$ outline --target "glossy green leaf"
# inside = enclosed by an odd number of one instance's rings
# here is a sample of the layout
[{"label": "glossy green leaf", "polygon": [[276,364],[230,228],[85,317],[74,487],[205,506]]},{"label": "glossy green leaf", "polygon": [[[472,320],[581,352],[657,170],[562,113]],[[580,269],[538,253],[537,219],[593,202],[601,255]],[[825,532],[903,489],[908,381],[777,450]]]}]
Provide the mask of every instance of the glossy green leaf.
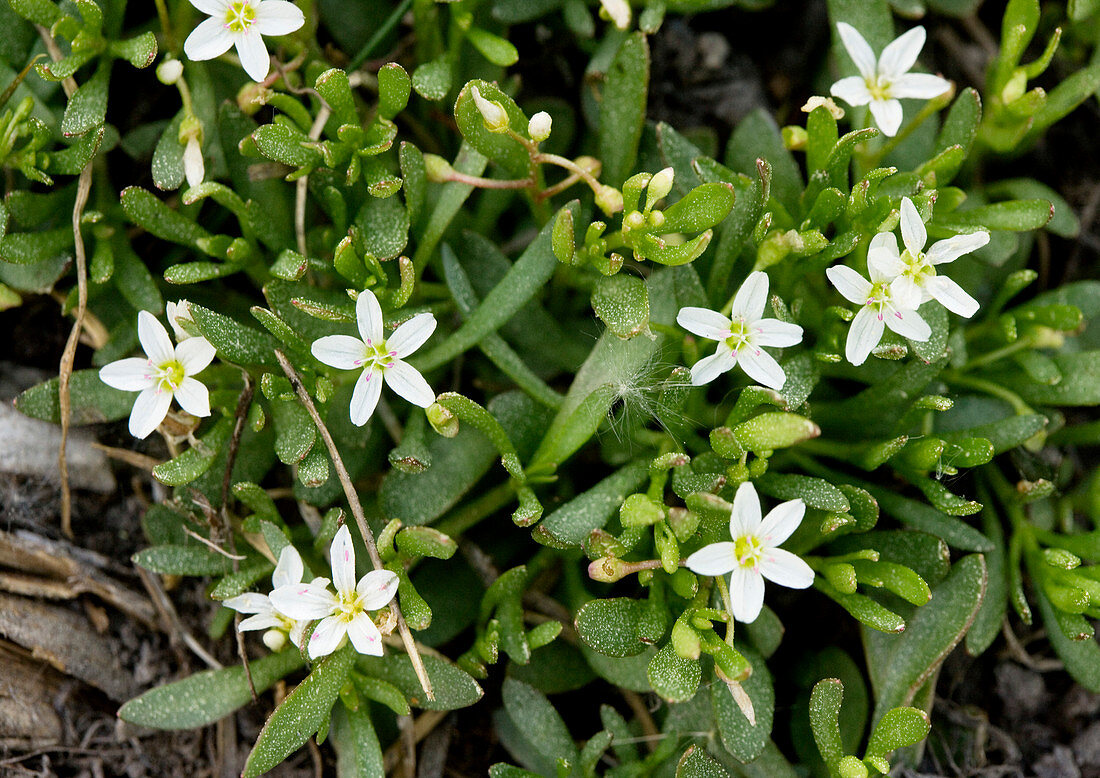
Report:
[{"label": "glossy green leaf", "polygon": [[649,323],[650,307],[646,283],[641,279],[625,274],[619,274],[612,276],[599,278],[593,291],[592,304],[595,312],[614,334],[622,338],[629,338],[645,331]]},{"label": "glossy green leaf", "polygon": [[576,614],[575,625],[579,636],[586,645],[606,656],[621,658],[638,655],[664,635],[665,625],[661,617],[648,601],[623,597],[618,598],[589,600]]},{"label": "glossy green leaf", "polygon": [[421,654],[436,700],[428,701],[407,655],[402,653],[388,653],[382,657],[359,656],[357,665],[365,675],[376,677],[395,686],[403,692],[411,705],[427,710],[453,710],[473,705],[482,697],[483,691],[473,678],[446,659],[429,654]]},{"label": "glossy green leaf", "polygon": [[601,91],[598,146],[603,168],[601,179],[605,184],[617,187],[633,172],[646,115],[650,62],[649,48],[645,35],[639,32],[631,35],[623,41],[612,62]]},{"label": "glossy green leaf", "polygon": [[[79,370],[73,372],[69,384],[72,424],[83,425],[117,420],[128,416],[137,394],[130,392],[125,392],[109,387],[100,380],[97,370]],[[29,417],[60,424],[59,389],[59,379],[55,377],[26,390],[15,399],[15,407]]]}]

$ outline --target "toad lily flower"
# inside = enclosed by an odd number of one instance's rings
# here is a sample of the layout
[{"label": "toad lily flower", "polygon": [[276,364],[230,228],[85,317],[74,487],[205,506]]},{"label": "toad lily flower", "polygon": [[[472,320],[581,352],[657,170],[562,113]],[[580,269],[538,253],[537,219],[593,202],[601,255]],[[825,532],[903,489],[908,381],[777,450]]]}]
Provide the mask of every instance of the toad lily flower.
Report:
[{"label": "toad lily flower", "polygon": [[185,54],[192,60],[208,60],[219,56],[235,45],[243,69],[253,81],[261,82],[267,77],[270,67],[270,59],[261,35],[286,35],[299,29],[304,23],[304,13],[293,3],[286,0],[191,0],[192,5],[210,17],[202,22],[193,30],[184,43]]},{"label": "toad lily flower", "polygon": [[385,570],[371,570],[356,584],[354,550],[350,533],[346,525],[338,530],[330,548],[333,581],[337,594],[330,592],[326,579],[318,579],[308,584],[301,583],[281,586],[272,591],[270,599],[276,609],[292,618],[308,621],[321,619],[311,636],[308,645],[308,657],[315,658],[333,653],[349,638],[358,653],[379,656],[383,654],[381,633],[367,612],[379,610],[395,597],[399,579],[395,573]]},{"label": "toad lily flower", "polygon": [[99,371],[100,380],[109,386],[124,391],[140,391],[129,418],[129,432],[137,438],[143,439],[156,429],[167,415],[173,396],[185,411],[199,417],[210,416],[209,395],[207,388],[193,376],[207,367],[215,356],[217,350],[203,337],[190,337],[173,347],[167,331],[151,313],[142,310],[138,315],[138,337],[147,358],[127,358],[110,363]]},{"label": "toad lily flower", "polygon": [[759,499],[752,482],[745,482],[737,489],[731,514],[730,529],[732,540],[710,544],[690,555],[684,562],[689,569],[700,575],[717,576],[730,574],[729,587],[733,617],[743,623],[753,623],[762,609],[764,594],[764,578],[786,587],[800,589],[808,588],[814,580],[814,572],[806,562],[791,552],[778,548],[799,526],[805,514],[805,505],[801,498],[781,503],[762,518]]},{"label": "toad lily flower", "polygon": [[435,401],[435,394],[420,372],[403,360],[418,349],[435,330],[436,321],[432,313],[421,313],[398,326],[388,340],[384,338],[382,312],[376,296],[369,289],[360,293],[356,303],[357,324],[361,339],[345,335],[326,336],[314,341],[311,348],[312,355],[323,363],[342,370],[364,369],[355,386],[350,405],[351,421],[358,426],[363,426],[373,413],[380,397],[383,379],[399,396],[425,409]]},{"label": "toad lily flower", "polygon": [[[227,599],[222,602],[224,606],[241,613],[252,614],[238,625],[238,631],[265,630],[262,641],[273,651],[278,651],[285,645],[288,635],[294,645],[300,645],[307,622],[294,619],[280,612],[275,606],[268,595],[250,592]],[[301,583],[304,573],[304,563],[295,547],[288,545],[282,551],[272,577],[273,588]],[[312,582],[327,585],[327,579],[317,578]]]},{"label": "toad lily flower", "polygon": [[990,239],[989,233],[985,231],[959,235],[934,243],[927,252],[923,251],[927,238],[927,231],[913,202],[905,196],[900,205],[902,239],[905,250],[899,254],[898,244],[892,233],[879,233],[871,242],[868,258],[869,263],[873,262],[895,278],[890,284],[895,296],[911,299],[917,298],[922,302],[934,299],[950,311],[966,318],[972,317],[979,307],[979,303],[950,278],[936,273],[935,266],[948,263],[987,244]]},{"label": "toad lily flower", "polygon": [[860,74],[844,78],[832,84],[831,93],[854,106],[868,105],[876,123],[885,135],[894,136],[900,127],[904,113],[898,98],[932,99],[950,89],[950,81],[935,75],[908,72],[913,66],[925,42],[926,32],[922,26],[915,27],[886,46],[877,60],[868,43],[856,29],[841,21],[836,26],[842,42]]},{"label": "toad lily flower", "polygon": [[691,384],[697,386],[705,384],[739,364],[750,378],[772,389],[781,389],[785,382],[785,374],[780,364],[761,347],[784,347],[796,345],[802,340],[802,328],[797,325],[770,318],[762,318],[768,297],[769,278],[765,272],[752,272],[735,295],[730,318],[709,309],[694,307],[681,308],[677,316],[677,323],[688,331],[705,338],[718,341],[716,353],[699,361],[691,368]]},{"label": "toad lily flower", "polygon": [[892,283],[896,277],[883,252],[884,241],[879,240],[884,234],[891,241],[894,237],[888,233],[880,233],[872,241],[868,256],[870,282],[853,269],[843,265],[835,265],[826,270],[827,277],[841,294],[852,303],[862,306],[852,321],[846,343],[845,355],[850,363],[857,366],[863,364],[872,350],[878,345],[887,327],[903,337],[916,341],[927,341],[931,334],[931,328],[916,311],[921,299],[910,290],[896,288]]}]

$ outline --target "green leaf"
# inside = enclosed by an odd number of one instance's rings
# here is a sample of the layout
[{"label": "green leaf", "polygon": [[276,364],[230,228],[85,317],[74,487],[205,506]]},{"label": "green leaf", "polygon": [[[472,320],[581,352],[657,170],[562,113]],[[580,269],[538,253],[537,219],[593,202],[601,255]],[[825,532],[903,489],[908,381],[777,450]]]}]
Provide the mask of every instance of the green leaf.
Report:
[{"label": "green leaf", "polygon": [[93,76],[80,86],[69,100],[61,124],[61,132],[68,137],[81,135],[103,124],[105,119],[107,104],[107,97],[111,66],[110,61],[104,61],[98,68]]},{"label": "green leaf", "polygon": [[963,550],[984,552],[992,549],[992,543],[977,530],[964,522],[950,517],[930,506],[898,495],[894,492],[867,484],[862,484],[878,501],[883,511],[909,527],[923,531],[941,538],[953,547]]},{"label": "green leaf", "polygon": [[728,778],[729,774],[720,764],[707,754],[701,746],[692,745],[684,753],[677,764],[676,773],[676,778]]},{"label": "green leaf", "polygon": [[1080,223],[1072,208],[1063,197],[1046,185],[1029,178],[998,180],[986,188],[986,193],[995,197],[1030,199],[1042,199],[1050,202],[1053,207],[1053,216],[1044,228],[1048,231],[1065,238],[1074,238],[1079,234]]},{"label": "green leaf", "polygon": [[739,424],[733,430],[739,443],[747,449],[754,452],[763,452],[783,448],[787,448],[820,435],[820,428],[807,418],[793,413],[773,412],[765,412]]},{"label": "green leaf", "polygon": [[[977,134],[982,116],[982,105],[979,93],[974,88],[965,88],[957,97],[949,110],[936,140],[934,150],[939,153],[956,146],[961,147],[965,154],[969,151]],[[937,170],[936,185],[942,186],[950,182],[961,166],[957,164],[949,168]]]},{"label": "green leaf", "polygon": [[647,674],[654,691],[667,701],[672,703],[685,702],[691,699],[697,692],[701,678],[701,668],[698,661],[684,658],[677,654],[670,642],[660,649],[649,663]]},{"label": "green leaf", "polygon": [[232,560],[201,545],[161,545],[137,552],[133,557],[134,563],[152,572],[167,575],[207,576],[229,574],[232,570]]},{"label": "green leaf", "polygon": [[317,429],[305,408],[296,399],[292,401],[273,400],[271,407],[276,434],[275,451],[280,460],[285,464],[294,465],[302,461],[313,447],[317,437]]},{"label": "green leaf", "polygon": [[578,756],[576,747],[563,720],[544,695],[525,683],[506,677],[502,689],[502,696],[505,709],[512,722],[526,741],[548,762],[553,764],[560,758],[574,763]]},{"label": "green leaf", "polygon": [[131,186],[123,190],[120,198],[123,209],[133,222],[157,237],[179,244],[196,248],[208,254],[201,246],[212,236],[196,223],[166,205],[150,192],[139,187]]},{"label": "green leaf", "polygon": [[888,710],[874,727],[866,751],[867,755],[884,759],[895,750],[918,743],[928,735],[931,726],[926,713],[911,707],[901,707]]},{"label": "green leaf", "polygon": [[108,42],[108,49],[112,55],[127,60],[133,67],[141,69],[147,67],[152,64],[158,51],[156,36],[151,30],[129,39]]},{"label": "green leaf", "polygon": [[[100,381],[97,369],[74,371],[70,378],[71,422],[76,426],[117,420],[129,416],[136,396],[134,392],[124,392],[110,387]],[[15,398],[15,407],[29,417],[60,424],[59,390],[59,379],[56,377],[28,389]]]},{"label": "green leaf", "polygon": [[348,645],[319,662],[310,674],[294,690],[272,714],[265,724],[246,762],[241,778],[255,778],[271,770],[302,745],[326,723],[357,655],[352,646]]},{"label": "green leaf", "polygon": [[204,337],[217,349],[218,355],[222,360],[241,365],[253,365],[278,366],[274,353],[277,343],[267,334],[241,324],[233,319],[193,303],[190,309],[197,328]]},{"label": "green leaf", "polygon": [[830,483],[821,479],[802,475],[771,473],[769,471],[754,482],[762,493],[781,500],[802,499],[808,507],[831,512],[848,512],[851,506],[842,491]]},{"label": "green leaf", "polygon": [[489,130],[474,101],[471,91],[476,86],[483,99],[500,104],[508,116],[511,130],[522,136],[527,137],[527,118],[515,102],[495,84],[481,80],[475,80],[466,84],[460,92],[455,104],[455,118],[460,131],[467,142],[483,155],[496,162],[513,178],[525,178],[529,175],[530,157],[525,147],[507,134]]},{"label": "green leaf", "polygon": [[473,705],[482,697],[483,691],[472,677],[443,658],[428,654],[422,655],[426,672],[431,682],[436,699],[432,701],[427,700],[407,655],[390,653],[382,657],[359,656],[358,666],[366,675],[373,676],[394,685],[404,693],[411,705],[427,710],[453,710]]},{"label": "green leaf", "polygon": [[407,107],[412,87],[412,82],[406,71],[398,63],[388,63],[378,70],[379,108],[379,114],[386,119],[392,119]]},{"label": "green leaf", "polygon": [[735,189],[731,184],[721,183],[705,183],[693,189],[686,195],[664,211],[665,219],[660,228],[660,233],[698,233],[720,224],[732,210],[735,200]]},{"label": "green leaf", "polygon": [[751,762],[761,755],[769,742],[773,722],[775,698],[771,675],[763,658],[756,652],[739,643],[736,647],[752,665],[752,674],[741,684],[753,704],[756,720],[754,725],[749,722],[734,701],[731,693],[724,683],[718,682],[711,687],[712,706],[722,743],[728,751],[743,763]]},{"label": "green leaf", "polygon": [[380,703],[392,710],[398,715],[410,715],[410,708],[404,694],[394,685],[376,678],[363,676],[354,672],[353,677],[356,688],[363,696]]},{"label": "green leaf", "polygon": [[634,169],[646,114],[650,64],[649,48],[644,34],[638,31],[624,40],[614,58],[601,91],[598,146],[600,159],[603,164],[601,180],[611,186],[620,187]]},{"label": "green leaf", "polygon": [[804,187],[800,170],[792,155],[785,147],[776,122],[765,109],[757,109],[740,122],[732,135],[727,149],[725,162],[728,167],[753,179],[758,177],[757,159],[764,159],[771,165],[771,195],[791,212],[795,211]]},{"label": "green leaf", "polygon": [[336,745],[337,763],[337,774],[342,778],[368,778],[385,774],[382,749],[368,710],[365,706],[357,710],[352,710],[343,705],[339,705],[334,708],[330,736]]},{"label": "green leaf", "polygon": [[957,443],[970,439],[984,439],[989,441],[995,454],[1000,454],[1016,448],[1045,428],[1048,421],[1046,417],[1039,414],[1023,414],[960,430],[936,433],[947,443]]},{"label": "green leaf", "polygon": [[285,124],[280,123],[264,125],[258,128],[252,133],[251,137],[260,153],[272,160],[297,168],[311,169],[321,165],[323,160],[320,152],[305,145],[313,142],[307,135]]},{"label": "green leaf", "polygon": [[623,658],[640,654],[662,637],[665,630],[665,624],[662,617],[649,602],[631,598],[591,599],[576,613],[575,626],[582,641],[588,646],[603,655],[618,658]]},{"label": "green leaf", "polygon": [[962,211],[935,214],[935,225],[963,232],[972,231],[966,228],[980,227],[989,230],[1001,230],[1017,232],[1028,231],[1044,227],[1054,216],[1054,205],[1046,199],[1027,199],[1006,201],[977,207]]},{"label": "green leaf", "polygon": [[1053,358],[1056,367],[1063,377],[1062,381],[1053,385],[1044,384],[1028,381],[1010,380],[1008,376],[998,376],[995,380],[1006,380],[1026,403],[1053,406],[1092,406],[1100,404],[1100,351],[1087,351],[1085,352],[1056,354]]},{"label": "green leaf", "polygon": [[602,528],[615,514],[626,497],[640,487],[648,477],[649,463],[645,460],[637,460],[605,478],[582,494],[562,505],[547,516],[534,530],[535,539],[552,545],[570,547],[580,545],[593,530]]},{"label": "green leaf", "polygon": [[515,46],[507,40],[477,27],[471,27],[466,34],[467,39],[475,49],[491,63],[500,67],[510,67],[518,61],[518,52]]},{"label": "green leaf", "polygon": [[428,100],[436,101],[443,100],[450,90],[452,79],[450,62],[445,58],[441,58],[419,65],[413,73],[412,80],[412,87],[420,96]]},{"label": "green leaf", "polygon": [[172,459],[153,468],[153,475],[162,483],[169,486],[179,486],[187,484],[195,480],[209,469],[223,446],[228,442],[233,426],[233,420],[224,417],[219,419],[209,431],[190,448]]},{"label": "green leaf", "polygon": [[1059,657],[1064,663],[1066,669],[1076,682],[1095,693],[1100,693],[1100,648],[1095,639],[1073,640],[1066,636],[1057,619],[1057,613],[1042,587],[1036,587],[1036,595],[1039,611],[1046,629],[1047,636]]},{"label": "green leaf", "polygon": [[[117,715],[124,721],[141,726],[166,730],[181,730],[198,728],[212,723],[251,702],[252,698],[244,667],[234,667],[198,672],[184,679],[152,689],[123,705]],[[277,681],[302,665],[303,660],[299,652],[293,648],[250,661],[249,667],[256,693],[263,693]]]},{"label": "green leaf", "polygon": [[333,68],[318,75],[315,82],[315,88],[332,110],[332,117],[337,127],[351,124],[359,125],[359,120],[347,73],[341,69]]},{"label": "green leaf", "polygon": [[11,263],[24,265],[41,263],[62,255],[68,261],[73,243],[72,227],[34,232],[17,232],[9,233],[0,238],[0,260]]},{"label": "green leaf", "polygon": [[845,755],[841,737],[839,718],[844,691],[843,683],[837,678],[828,678],[820,681],[814,685],[809,702],[809,718],[815,742],[825,763],[833,774],[835,764]]},{"label": "green leaf", "polygon": [[613,276],[602,276],[597,279],[592,298],[593,310],[615,335],[622,338],[630,338],[646,330],[649,323],[650,307],[646,284],[642,279],[621,273]]}]

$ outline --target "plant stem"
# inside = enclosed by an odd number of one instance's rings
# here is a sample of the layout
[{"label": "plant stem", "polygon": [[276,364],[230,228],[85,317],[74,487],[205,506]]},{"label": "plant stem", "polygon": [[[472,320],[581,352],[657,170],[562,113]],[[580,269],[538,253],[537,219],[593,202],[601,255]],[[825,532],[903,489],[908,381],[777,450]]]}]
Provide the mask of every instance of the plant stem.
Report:
[{"label": "plant stem", "polygon": [[[313,421],[327,449],[342,486],[351,511],[356,521],[375,570],[385,569],[378,551],[374,535],[368,524],[359,498],[333,439],[296,370],[282,352],[277,349],[273,352]],[[434,692],[415,641],[396,601],[390,605],[397,621],[400,635],[415,672],[428,700],[435,700]]]}]

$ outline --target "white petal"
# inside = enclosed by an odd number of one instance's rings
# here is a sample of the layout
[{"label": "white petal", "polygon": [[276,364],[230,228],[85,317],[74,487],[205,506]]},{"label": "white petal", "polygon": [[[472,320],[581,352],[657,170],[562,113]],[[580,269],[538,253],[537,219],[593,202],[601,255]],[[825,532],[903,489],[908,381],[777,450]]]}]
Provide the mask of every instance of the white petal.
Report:
[{"label": "white petal", "polygon": [[202,183],[205,177],[205,169],[201,146],[197,138],[193,137],[188,140],[184,150],[183,161],[185,175],[189,187],[195,187]]},{"label": "white petal", "polygon": [[228,0],[190,0],[191,4],[201,12],[211,16],[222,17],[228,8]]},{"label": "white petal", "polygon": [[687,568],[698,574],[712,576],[723,575],[732,571],[738,564],[735,555],[735,542],[725,541],[710,544],[700,549],[689,556],[684,563]]},{"label": "white petal", "polygon": [[363,426],[371,416],[376,407],[380,397],[383,380],[381,370],[371,369],[363,371],[355,385],[349,408],[350,420],[357,426]]},{"label": "white petal", "polygon": [[889,285],[890,296],[897,308],[911,310],[915,310],[923,300],[924,295],[921,289],[909,275],[896,277]]},{"label": "white petal", "polygon": [[953,280],[943,275],[938,275],[927,280],[925,284],[925,288],[933,298],[950,311],[966,318],[972,317],[980,307],[978,302]]},{"label": "white petal", "polygon": [[338,593],[346,599],[354,592],[356,584],[355,555],[354,548],[350,532],[347,525],[343,525],[336,533],[330,547],[330,559],[333,576],[333,583]]},{"label": "white petal", "polygon": [[175,358],[174,348],[167,331],[153,315],[147,311],[140,311],[138,315],[138,336],[143,349],[153,365],[160,365]]},{"label": "white petal", "polygon": [[383,656],[382,636],[372,619],[366,613],[359,613],[347,626],[347,633],[356,651],[360,654],[378,656]]},{"label": "white petal", "polygon": [[836,26],[843,45],[862,76],[866,79],[872,79],[876,76],[877,62],[873,51],[865,39],[855,28],[844,22],[839,22]]},{"label": "white petal", "polygon": [[167,415],[173,394],[169,391],[162,391],[152,388],[148,388],[141,391],[136,400],[130,415],[128,429],[135,438],[144,439],[156,429]]},{"label": "white petal", "polygon": [[377,610],[388,604],[396,594],[400,578],[390,570],[371,570],[360,580],[356,590],[363,599],[363,605],[368,610]]},{"label": "white petal", "polygon": [[223,54],[234,44],[234,37],[225,27],[220,13],[217,17],[204,20],[192,31],[185,41],[184,50],[187,57],[194,61],[210,60]]},{"label": "white petal", "polygon": [[209,392],[206,386],[195,378],[185,377],[174,393],[175,399],[183,410],[197,417],[205,417],[210,416]]},{"label": "white petal", "polygon": [[719,342],[731,336],[730,320],[722,314],[709,309],[698,307],[684,307],[678,312],[676,320],[680,327],[698,336]]},{"label": "white petal", "polygon": [[260,33],[254,26],[245,32],[235,36],[235,46],[243,68],[248,76],[257,82],[262,82],[267,76],[270,69],[270,56]]},{"label": "white petal", "polygon": [[900,214],[900,219],[902,238],[904,245],[911,255],[915,258],[921,253],[927,240],[927,231],[918,211],[909,197],[903,197],[901,201]]},{"label": "white petal", "polygon": [[271,601],[276,610],[292,619],[303,620],[312,620],[330,615],[338,606],[338,601],[335,595],[329,590],[326,583],[301,583],[275,588],[270,595]]},{"label": "white petal", "polygon": [[736,365],[737,358],[728,347],[720,348],[715,354],[701,359],[694,364],[691,369],[691,382],[693,386],[699,386],[707,384]]},{"label": "white petal", "polygon": [[421,313],[398,326],[386,342],[387,348],[399,358],[403,359],[417,350],[426,342],[436,328],[437,323],[435,317],[430,313]]},{"label": "white petal", "polygon": [[826,269],[826,274],[829,280],[841,295],[851,302],[860,305],[865,305],[873,285],[852,268],[842,265],[835,265]]},{"label": "white petal", "polygon": [[870,279],[876,282],[891,280],[903,272],[905,266],[901,263],[896,237],[890,232],[879,232],[871,239],[868,250],[867,260]]},{"label": "white petal", "polygon": [[870,110],[879,129],[887,136],[895,136],[900,127],[903,119],[902,106],[898,100],[894,99],[880,100],[872,99],[869,104]]},{"label": "white petal", "polygon": [[624,0],[600,0],[601,5],[617,28],[621,30],[625,30],[629,28],[631,17],[631,12],[630,5]]},{"label": "white petal", "polygon": [[739,362],[742,369],[753,380],[767,387],[777,390],[781,389],[785,383],[785,374],[782,368],[772,356],[761,349],[746,348],[739,351]]},{"label": "white petal", "polygon": [[347,623],[337,616],[330,616],[321,620],[311,635],[308,647],[308,656],[312,659],[333,653],[340,645],[347,634]]},{"label": "white petal", "polygon": [[754,334],[752,342],[760,346],[777,347],[788,347],[796,345],[802,341],[803,335],[803,329],[799,325],[765,317],[756,321],[753,325]]},{"label": "white petal", "polygon": [[302,27],[305,21],[303,12],[294,3],[283,0],[262,0],[256,8],[255,28],[263,35],[283,35],[291,33]]},{"label": "white petal", "polygon": [[856,315],[852,321],[846,343],[845,356],[850,363],[857,366],[863,364],[872,350],[880,341],[885,327],[883,317],[869,307],[864,306]]},{"label": "white petal", "polygon": [[394,392],[406,400],[418,406],[426,408],[435,401],[435,393],[419,371],[407,363],[398,359],[383,371],[385,381]]},{"label": "white petal", "polygon": [[280,554],[278,562],[272,576],[272,585],[276,588],[284,586],[290,586],[301,582],[304,574],[304,564],[298,551],[293,545],[285,546]]},{"label": "white petal", "polygon": [[931,328],[915,310],[886,309],[884,313],[886,326],[896,333],[906,338],[917,341],[927,341],[931,334]]},{"label": "white petal", "polygon": [[732,571],[729,585],[732,609],[734,617],[737,621],[747,624],[754,622],[762,609],[764,593],[764,582],[761,573],[753,569],[744,567],[737,567]]},{"label": "white petal", "polygon": [[270,613],[273,611],[273,607],[268,596],[253,592],[249,592],[223,600],[222,605],[238,612],[249,614]]},{"label": "white petal", "polygon": [[934,243],[926,253],[926,258],[930,264],[937,265],[951,262],[986,245],[990,239],[990,233],[983,231],[958,235]]},{"label": "white petal", "polygon": [[879,74],[892,80],[908,72],[915,63],[918,56],[925,43],[926,33],[922,25],[913,28],[893,41],[884,48],[879,58],[877,68]]},{"label": "white petal", "polygon": [[174,354],[175,359],[183,366],[185,375],[193,376],[205,369],[212,361],[216,354],[216,348],[203,337],[197,336],[188,338],[175,347]]},{"label": "white petal", "polygon": [[156,383],[152,376],[152,367],[148,359],[134,357],[111,362],[100,369],[99,374],[100,380],[108,386],[124,391],[140,391],[152,387]]},{"label": "white petal", "polygon": [[735,494],[731,513],[730,526],[731,537],[735,540],[743,536],[755,534],[761,522],[761,511],[759,499],[754,486],[751,481],[745,481],[738,488]]},{"label": "white petal", "polygon": [[238,631],[243,632],[257,630],[263,630],[283,627],[283,620],[273,613],[261,613],[249,617],[241,621],[238,627]]},{"label": "white petal", "polygon": [[898,77],[890,85],[890,95],[895,98],[931,99],[942,94],[951,88],[951,83],[942,77],[930,74],[916,73],[910,73]]},{"label": "white petal", "polygon": [[773,548],[783,543],[799,526],[805,514],[805,504],[800,498],[781,503],[771,510],[763,519],[757,533],[757,537],[764,541],[765,545]]},{"label": "white petal", "polygon": [[731,319],[735,320],[742,316],[747,322],[753,322],[759,319],[763,314],[768,299],[769,277],[762,271],[753,271],[746,279],[735,296],[731,312]]},{"label": "white petal", "polygon": [[384,333],[382,312],[377,298],[371,290],[365,290],[360,293],[356,302],[356,310],[357,326],[363,341],[370,345],[382,342]]},{"label": "white petal", "polygon": [[345,370],[360,368],[365,362],[367,353],[365,343],[357,338],[345,335],[332,335],[323,337],[313,342],[311,346],[311,353],[319,361],[330,366]]},{"label": "white petal", "polygon": [[863,76],[850,76],[839,80],[830,87],[831,94],[843,100],[852,106],[860,106],[868,104],[872,98],[871,94],[867,87],[867,83]]},{"label": "white petal", "polygon": [[814,571],[805,561],[796,555],[783,549],[773,548],[764,552],[759,564],[760,573],[769,580],[783,586],[796,589],[805,589],[812,585],[814,578]]}]

